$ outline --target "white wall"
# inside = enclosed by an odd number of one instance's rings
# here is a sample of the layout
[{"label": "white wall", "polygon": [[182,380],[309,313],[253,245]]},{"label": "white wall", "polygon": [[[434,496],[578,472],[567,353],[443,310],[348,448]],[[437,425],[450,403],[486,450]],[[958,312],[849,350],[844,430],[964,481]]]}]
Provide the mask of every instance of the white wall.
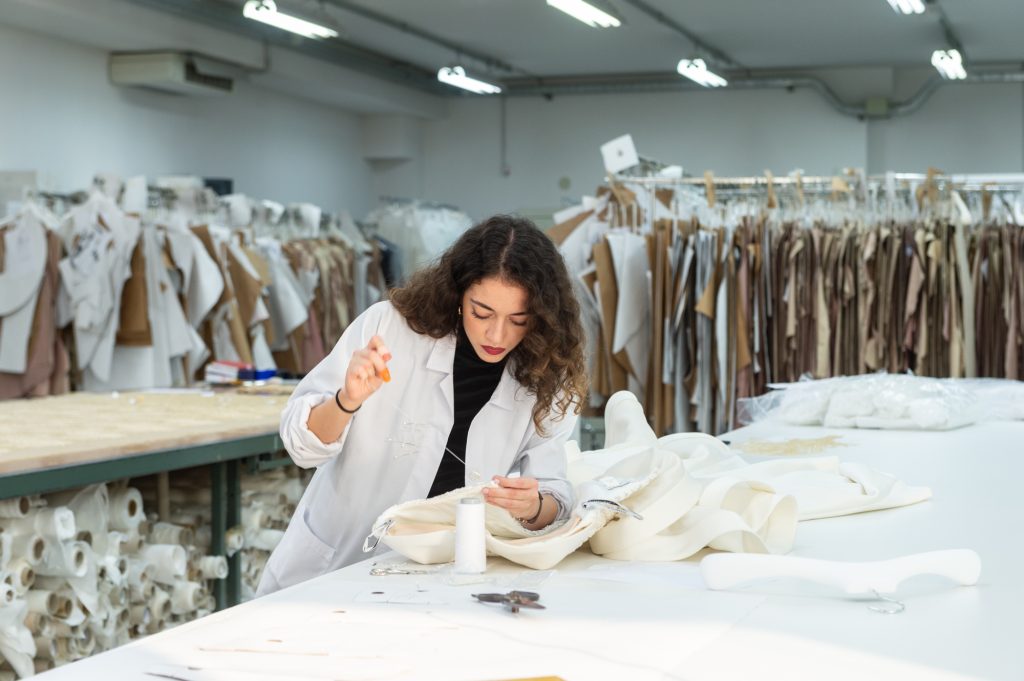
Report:
[{"label": "white wall", "polygon": [[330,209],[347,209],[359,217],[375,204],[370,166],[361,158],[358,116],[337,109],[236,81],[236,92],[220,97],[182,97],[118,88],[108,82],[106,52],[0,24],[0,170],[38,170],[48,189],[71,190],[86,187],[96,171],[146,175],[185,174],[234,178],[236,191],[282,202],[309,201]]},{"label": "white wall", "polygon": [[[924,173],[930,165],[951,172],[1021,172],[1024,168],[1024,85],[960,85],[943,86],[916,114],[886,121],[862,122],[836,112],[810,90],[711,91],[625,95],[559,96],[553,100],[512,98],[507,101],[508,177],[500,171],[500,102],[496,99],[464,99],[451,104],[448,118],[423,122],[422,156],[417,161],[374,169],[375,193],[415,196],[461,205],[474,219],[505,210],[538,213],[575,201],[584,193],[592,193],[601,179],[600,144],[629,131],[642,155],[677,164],[698,175],[711,168],[717,175],[752,175],[769,168],[779,176],[799,167],[809,174],[832,174],[846,167],[866,168],[870,172],[893,170]],[[846,98],[886,91],[898,81],[888,69],[872,73],[833,74],[833,82]],[[562,176],[571,180],[566,192],[557,186]]]},{"label": "white wall", "polygon": [[876,173],[893,170],[923,173],[928,167],[935,167],[947,172],[975,173],[1020,172],[1024,169],[1024,86],[1013,84],[958,84],[943,87],[917,112],[910,116],[869,123],[869,172]]}]

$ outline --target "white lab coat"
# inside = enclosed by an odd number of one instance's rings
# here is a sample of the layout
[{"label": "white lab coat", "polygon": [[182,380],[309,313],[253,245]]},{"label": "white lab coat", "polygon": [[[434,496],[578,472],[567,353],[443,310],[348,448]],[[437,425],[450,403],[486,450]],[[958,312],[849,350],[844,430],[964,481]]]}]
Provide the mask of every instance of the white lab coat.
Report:
[{"label": "white lab coat", "polygon": [[[428,495],[454,421],[453,384],[454,335],[439,340],[413,332],[389,302],[374,304],[348,327],[331,353],[301,381],[282,414],[280,432],[287,451],[299,466],[319,468],[302,498],[284,536],[267,563],[257,592],[262,596],[365,558],[362,547],[375,519],[390,506]],[[544,437],[538,434],[531,419],[535,400],[506,370],[489,402],[482,407],[469,428],[466,447],[467,481],[475,471],[485,480],[517,471],[524,477],[538,478],[541,491],[554,496],[560,504],[559,519],[567,516],[573,505],[572,485],[566,479],[565,445],[577,422],[574,414],[546,421]],[[392,380],[367,399],[336,443],[324,444],[306,427],[311,408],[331,399],[342,384],[352,352],[365,347],[375,333],[383,338],[393,357],[389,364]]]}]

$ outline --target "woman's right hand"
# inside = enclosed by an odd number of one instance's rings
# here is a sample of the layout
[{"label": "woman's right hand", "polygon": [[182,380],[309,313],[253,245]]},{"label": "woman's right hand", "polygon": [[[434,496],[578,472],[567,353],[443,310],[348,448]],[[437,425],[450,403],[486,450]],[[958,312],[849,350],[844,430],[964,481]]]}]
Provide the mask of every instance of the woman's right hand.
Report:
[{"label": "woman's right hand", "polygon": [[353,410],[357,408],[371,395],[379,389],[383,382],[390,381],[390,375],[386,363],[391,360],[391,355],[380,335],[375,335],[370,340],[367,346],[353,353],[349,363],[341,393],[339,398],[345,407]]}]

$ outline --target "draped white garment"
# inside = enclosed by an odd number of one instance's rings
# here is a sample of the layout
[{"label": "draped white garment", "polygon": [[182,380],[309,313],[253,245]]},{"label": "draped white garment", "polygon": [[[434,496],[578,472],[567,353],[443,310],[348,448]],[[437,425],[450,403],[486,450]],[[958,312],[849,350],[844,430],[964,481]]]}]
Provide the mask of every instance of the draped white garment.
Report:
[{"label": "draped white garment", "polygon": [[[592,452],[569,451],[569,476],[575,487],[577,504],[569,520],[536,533],[523,528],[507,511],[488,505],[486,516],[488,552],[535,569],[549,569],[587,542],[594,553],[618,560],[682,560],[707,547],[731,552],[786,553],[792,548],[798,520],[829,517],[908,505],[929,499],[932,491],[924,487],[913,487],[861,464],[844,464],[834,457],[776,460],[749,465],[715,438],[701,434],[676,434],[657,439],[647,423],[640,405],[631,393],[620,392],[610,398],[606,411],[606,448]],[[480,487],[468,487],[431,499],[405,502],[387,509],[375,522],[371,533],[389,547],[415,561],[430,564],[454,560],[454,511],[459,499],[480,493]],[[590,500],[616,501],[641,515],[642,519],[617,515],[603,506],[585,508]]]}]

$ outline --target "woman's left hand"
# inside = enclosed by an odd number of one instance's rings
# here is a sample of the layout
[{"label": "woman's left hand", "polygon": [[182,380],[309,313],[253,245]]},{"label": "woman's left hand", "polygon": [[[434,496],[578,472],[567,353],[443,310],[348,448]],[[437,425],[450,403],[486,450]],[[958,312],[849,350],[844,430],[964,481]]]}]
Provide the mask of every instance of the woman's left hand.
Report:
[{"label": "woman's left hand", "polygon": [[483,492],[484,498],[488,503],[508,510],[513,517],[520,519],[532,518],[537,515],[539,508],[538,483],[536,479],[523,477],[511,478],[496,475],[493,479],[499,487],[484,487]]}]

